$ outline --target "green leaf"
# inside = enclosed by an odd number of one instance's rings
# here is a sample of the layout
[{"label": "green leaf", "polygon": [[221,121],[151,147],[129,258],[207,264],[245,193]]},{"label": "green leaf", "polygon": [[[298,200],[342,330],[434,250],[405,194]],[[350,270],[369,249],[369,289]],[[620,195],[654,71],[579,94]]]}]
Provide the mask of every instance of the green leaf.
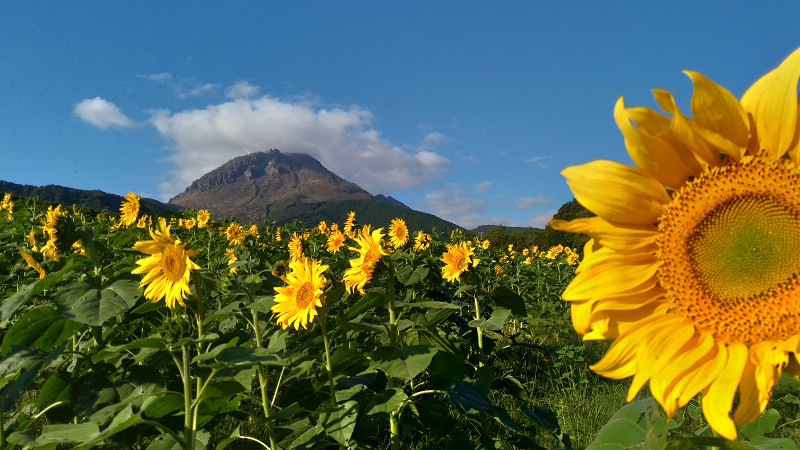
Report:
[{"label": "green leaf", "polygon": [[73,424],[45,425],[42,429],[41,435],[36,441],[53,442],[66,442],[77,443],[86,442],[91,440],[99,435],[99,429],[98,424],[91,422],[85,422],[83,423]]},{"label": "green leaf", "polygon": [[381,370],[391,377],[402,379],[412,379],[428,367],[432,359],[438,350],[435,346],[429,345],[416,345],[412,346],[396,347],[386,346],[382,347],[375,351],[372,357],[374,367]]},{"label": "green leaf", "polygon": [[419,265],[404,283],[407,287],[425,279],[429,272],[429,268],[425,266]]},{"label": "green leaf", "polygon": [[499,286],[491,293],[490,302],[497,306],[509,309],[516,315],[520,317],[527,317],[527,312],[525,302],[521,296],[505,286]]},{"label": "green leaf", "polygon": [[156,419],[160,418],[170,413],[184,408],[184,401],[183,396],[176,394],[167,394],[158,398],[149,404],[145,409],[145,413],[148,417]]},{"label": "green leaf", "polygon": [[54,284],[62,280],[67,273],[75,266],[74,258],[70,258],[59,271],[22,287],[19,291],[10,297],[2,301],[0,308],[0,328],[6,327],[6,323],[16,310],[33,296],[42,292]]},{"label": "green leaf", "polygon": [[493,404],[484,393],[472,384],[461,381],[457,381],[454,385],[448,388],[447,391],[450,398],[462,407],[466,412],[485,411],[492,413],[501,424],[514,431],[518,431],[518,427],[513,421],[505,408]]},{"label": "green leaf", "polygon": [[774,431],[777,424],[780,421],[781,417],[780,413],[774,408],[770,408],[765,411],[752,423],[748,424],[744,424],[741,426],[741,430],[750,440],[763,436],[767,433],[770,433]]},{"label": "green leaf", "polygon": [[0,350],[5,357],[10,353],[12,346],[29,347],[35,347],[42,351],[49,351],[57,345],[68,339],[82,325],[65,317],[50,306],[43,306],[28,311],[20,317],[8,331],[0,346]]},{"label": "green leaf", "polygon": [[667,440],[667,428],[666,417],[655,400],[652,397],[630,403],[620,408],[600,430],[593,441],[588,445],[587,450],[606,450],[636,448],[645,450],[650,449],[655,450],[664,448]]},{"label": "green leaf", "polygon": [[350,445],[350,439],[355,429],[358,413],[358,402],[351,400],[335,407],[325,409],[320,413],[319,420],[327,435],[334,439],[337,442],[346,447]]},{"label": "green leaf", "polygon": [[455,381],[463,378],[466,368],[465,360],[462,354],[457,352],[449,352],[440,350],[433,358],[429,368],[429,375],[431,384],[434,388],[443,389],[451,385]]},{"label": "green leaf", "polygon": [[55,304],[65,316],[82,323],[93,326],[100,326],[108,319],[128,311],[135,305],[138,299],[138,283],[132,280],[118,280],[102,289],[92,285],[85,281],[77,281],[60,288],[54,297]]},{"label": "green leaf", "polygon": [[771,438],[764,436],[760,436],[751,440],[751,444],[757,448],[763,450],[797,450],[798,448],[797,444],[789,438]]},{"label": "green leaf", "polygon": [[344,374],[345,375],[355,375],[365,370],[369,367],[369,362],[367,359],[361,352],[354,349],[344,348],[340,348],[335,351],[331,357],[331,363],[334,375]]},{"label": "green leaf", "polygon": [[73,382],[70,397],[70,402],[77,417],[88,417],[93,413],[107,406],[115,404],[118,400],[116,391],[113,385],[109,382],[104,373],[100,373],[101,369],[96,372],[90,372],[79,378]]},{"label": "green leaf", "polygon": [[556,414],[548,408],[539,406],[534,406],[532,411],[525,406],[522,406],[522,411],[538,425],[542,428],[552,433],[558,433],[560,426]]},{"label": "green leaf", "polygon": [[374,308],[385,304],[388,302],[388,298],[384,293],[378,292],[369,292],[347,310],[345,314],[345,320],[350,320],[362,313]]},{"label": "green leaf", "polygon": [[365,408],[365,415],[368,416],[375,414],[387,413],[397,410],[408,397],[401,388],[391,388],[380,392],[373,396]]},{"label": "green leaf", "polygon": [[281,358],[265,348],[258,347],[254,348],[236,347],[224,348],[215,359],[223,364],[240,365],[250,365],[259,363],[266,365],[283,365],[287,364]]},{"label": "green leaf", "polygon": [[493,311],[491,317],[487,320],[483,319],[479,320],[472,320],[467,324],[471,327],[476,328],[480,327],[486,330],[497,331],[502,329],[506,320],[511,315],[511,310],[502,308],[498,308]]}]

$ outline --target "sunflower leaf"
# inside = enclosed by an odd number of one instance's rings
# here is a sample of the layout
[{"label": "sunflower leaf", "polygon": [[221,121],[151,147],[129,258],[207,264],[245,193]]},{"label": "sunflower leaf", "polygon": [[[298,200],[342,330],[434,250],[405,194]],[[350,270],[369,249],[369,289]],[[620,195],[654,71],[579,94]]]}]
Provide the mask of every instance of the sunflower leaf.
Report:
[{"label": "sunflower leaf", "polygon": [[412,346],[397,347],[385,346],[380,348],[373,353],[373,366],[383,371],[389,376],[401,379],[412,379],[428,367],[438,350],[437,347],[430,345],[416,345]]},{"label": "sunflower leaf", "polygon": [[61,288],[54,297],[55,304],[64,315],[78,322],[93,326],[100,326],[107,320],[130,310],[136,303],[138,299],[138,283],[132,280],[116,280],[110,285],[102,289],[85,281],[76,281]]},{"label": "sunflower leaf", "polygon": [[668,431],[665,414],[661,410],[656,401],[652,397],[630,403],[620,408],[600,430],[593,441],[588,445],[587,450],[605,450],[629,448],[654,449],[663,449],[666,445]]}]

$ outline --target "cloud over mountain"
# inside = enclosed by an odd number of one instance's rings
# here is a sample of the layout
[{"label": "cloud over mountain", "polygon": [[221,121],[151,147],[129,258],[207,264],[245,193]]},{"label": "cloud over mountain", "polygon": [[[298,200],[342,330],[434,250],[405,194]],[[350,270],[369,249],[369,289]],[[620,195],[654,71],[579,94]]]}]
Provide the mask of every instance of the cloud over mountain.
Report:
[{"label": "cloud over mountain", "polygon": [[229,92],[234,99],[220,104],[213,104],[203,109],[192,109],[174,113],[166,110],[153,111],[150,120],[162,137],[171,142],[169,160],[175,165],[168,179],[160,185],[162,198],[168,198],[180,192],[194,180],[232,158],[256,151],[264,151],[275,148],[285,153],[306,153],[317,159],[331,171],[373,193],[388,193],[407,188],[423,186],[437,178],[448,166],[447,160],[427,145],[424,150],[410,152],[383,139],[378,131],[371,127],[372,116],[369,111],[360,107],[320,109],[304,101],[290,102],[267,96],[254,99],[240,98],[253,93],[253,86],[246,84],[236,84]]}]

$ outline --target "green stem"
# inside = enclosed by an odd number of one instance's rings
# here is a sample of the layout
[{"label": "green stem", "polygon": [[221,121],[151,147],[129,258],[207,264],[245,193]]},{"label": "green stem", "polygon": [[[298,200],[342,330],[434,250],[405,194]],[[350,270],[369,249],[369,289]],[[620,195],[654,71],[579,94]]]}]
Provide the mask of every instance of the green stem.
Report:
[{"label": "green stem", "polygon": [[184,393],[184,448],[188,450],[194,450],[194,436],[192,406],[191,378],[189,368],[189,352],[187,346],[183,344],[182,349],[182,373]]},{"label": "green stem", "polygon": [[[477,334],[478,354],[478,364],[481,368],[484,364],[483,336],[482,333],[483,329],[481,327],[477,327],[476,330]],[[481,315],[480,306],[478,300],[477,295],[473,294],[475,310],[475,319],[480,321]]]},{"label": "green stem", "polygon": [[[388,287],[387,298],[388,296],[389,326],[389,339],[391,347],[397,346],[399,339],[397,331],[397,318],[395,308],[394,275],[393,263],[389,262]],[[390,448],[393,450],[399,450],[400,446],[400,440],[399,409],[390,413]],[[394,377],[388,376],[388,387],[393,388],[397,387],[397,381]]]},{"label": "green stem", "polygon": [[323,313],[319,315],[319,322],[321,329],[323,340],[325,356],[326,368],[327,372],[331,398],[333,405],[337,404],[335,393],[334,377],[333,374],[331,361],[330,346],[326,325],[326,315]]},{"label": "green stem", "polygon": [[[267,377],[266,368],[262,365],[259,364],[258,368],[258,372],[262,405],[266,421],[266,426],[270,444],[270,448],[275,449],[276,445],[274,437],[274,433],[270,419],[270,404],[268,400],[267,387]],[[258,312],[252,309],[253,323],[256,345],[260,349],[262,346],[262,341],[261,332],[258,319]],[[277,392],[277,385],[276,387],[276,394]]]}]

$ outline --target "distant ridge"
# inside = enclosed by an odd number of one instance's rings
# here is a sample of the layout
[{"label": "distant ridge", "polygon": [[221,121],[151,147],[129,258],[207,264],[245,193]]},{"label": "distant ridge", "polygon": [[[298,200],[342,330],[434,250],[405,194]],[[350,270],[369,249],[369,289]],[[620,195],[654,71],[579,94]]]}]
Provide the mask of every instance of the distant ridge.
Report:
[{"label": "distant ridge", "polygon": [[[0,193],[11,193],[17,195],[30,197],[37,196],[39,200],[56,203],[66,206],[77,205],[101,210],[119,211],[120,206],[124,199],[123,196],[108,193],[98,190],[84,190],[56,185],[36,186],[16,183],[0,180]],[[166,204],[153,199],[144,198],[140,201],[148,207],[157,211],[171,211],[176,212],[184,210],[174,205]]]}]

